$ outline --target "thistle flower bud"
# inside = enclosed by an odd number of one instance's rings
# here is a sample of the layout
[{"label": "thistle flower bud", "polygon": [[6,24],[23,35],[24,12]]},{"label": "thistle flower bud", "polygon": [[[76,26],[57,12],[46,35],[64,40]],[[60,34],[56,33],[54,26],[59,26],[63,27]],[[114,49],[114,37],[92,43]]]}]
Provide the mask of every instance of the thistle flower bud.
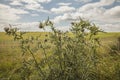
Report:
[{"label": "thistle flower bud", "polygon": [[72,22],[70,23],[73,25],[76,23]]}]

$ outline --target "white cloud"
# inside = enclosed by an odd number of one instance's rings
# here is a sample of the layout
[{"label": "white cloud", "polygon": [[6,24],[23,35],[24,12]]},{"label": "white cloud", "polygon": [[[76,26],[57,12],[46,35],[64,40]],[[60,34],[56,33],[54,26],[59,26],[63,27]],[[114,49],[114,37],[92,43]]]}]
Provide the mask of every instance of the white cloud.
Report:
[{"label": "white cloud", "polygon": [[79,8],[79,11],[85,11],[96,8],[104,6],[107,6],[112,4],[116,1],[114,0],[100,0],[99,2],[91,3],[89,3]]},{"label": "white cloud", "polygon": [[25,5],[25,7],[24,8],[28,10],[32,10],[41,12],[50,13],[47,9],[46,11],[42,5],[41,7],[41,4],[36,3],[33,3]]},{"label": "white cloud", "polygon": [[74,1],[80,2],[84,2],[85,3],[93,1],[91,0],[76,0]]},{"label": "white cloud", "polygon": [[11,5],[17,5],[21,6],[22,4],[22,3],[18,1],[14,1],[9,4]]},{"label": "white cloud", "polygon": [[108,9],[106,9],[102,6],[106,6],[111,5],[116,1],[114,0],[100,0],[100,2],[90,3],[85,5],[81,7],[80,7],[78,12],[81,13],[83,13],[85,16],[88,15],[90,16],[87,18],[91,19],[90,18],[96,21],[106,22],[109,23],[114,22],[118,22],[120,18],[119,16],[120,12],[119,8],[120,10],[120,6],[116,6],[112,8]]},{"label": "white cloud", "polygon": [[73,3],[58,3],[58,5],[63,6],[68,6],[72,4]]},{"label": "white cloud", "polygon": [[43,6],[40,5],[42,4],[36,3],[32,3],[30,4],[26,4],[24,7],[25,9],[30,10],[38,11],[38,12],[51,13],[47,10],[45,10]]},{"label": "white cloud", "polygon": [[[38,26],[39,24],[39,22],[29,22],[27,23],[17,23],[11,24],[12,28],[18,28],[20,32],[21,31],[43,31],[41,30],[40,30]],[[4,31],[4,27],[10,27],[9,24],[0,24],[1,27],[0,30],[1,31],[3,32]]]},{"label": "white cloud", "polygon": [[43,9],[43,8],[40,4],[36,3],[31,3],[33,4],[29,4],[25,5],[25,8],[31,10],[36,10]]},{"label": "white cloud", "polygon": [[8,24],[0,24],[0,32],[4,32],[4,28],[8,26]]},{"label": "white cloud", "polygon": [[37,14],[32,14],[30,15],[34,17],[35,16],[40,16]]},{"label": "white cloud", "polygon": [[[39,26],[39,22],[29,22],[27,23],[21,23],[11,24],[13,28],[14,28],[14,27],[19,29],[21,31],[34,31],[32,32],[41,31],[45,31],[43,29],[39,29],[38,24]],[[120,27],[119,26],[120,24],[110,24],[112,23],[108,24],[97,24],[100,28],[101,29],[108,32],[119,32],[120,31]],[[68,26],[59,26],[55,27],[56,29],[64,31],[67,31],[71,28],[69,24]],[[9,27],[9,24],[0,24],[0,33],[2,31],[3,32],[4,31],[4,27]],[[46,31],[51,31],[50,28],[51,27],[46,27],[46,29],[45,27]]]},{"label": "white cloud", "polygon": [[56,23],[59,23],[64,20],[64,21],[68,20],[67,21],[78,19],[80,17],[88,19],[92,21],[97,21],[101,23],[101,22],[104,23],[102,22],[107,23],[111,23],[120,22],[120,17],[119,13],[120,15],[120,10],[118,9],[120,9],[118,6],[110,9],[101,8],[103,7],[98,8],[94,8],[87,11],[80,12],[78,11],[70,13],[66,13],[62,15],[55,17],[54,20]]},{"label": "white cloud", "polygon": [[19,15],[23,14],[27,14],[30,13],[26,11],[21,9],[16,9],[9,6],[8,5],[0,4],[0,22],[4,23],[7,22],[12,22],[16,21],[21,18]]},{"label": "white cloud", "polygon": [[58,30],[65,31],[69,31],[70,28],[72,28],[68,25],[69,26],[60,26],[54,27]]},{"label": "white cloud", "polygon": [[72,18],[71,14],[67,13],[65,13],[65,14],[60,16],[56,16],[52,21],[55,23],[60,23],[61,21],[65,21],[71,19],[72,19]]},{"label": "white cloud", "polygon": [[[9,4],[14,5],[18,5],[22,8],[29,10],[32,10],[41,12],[50,13],[47,9],[46,11],[42,5],[41,7],[41,4],[46,3],[48,3],[52,1],[50,0],[16,0],[18,1],[14,0],[11,0],[11,3]],[[21,3],[26,3],[24,5]]]},{"label": "white cloud", "polygon": [[[35,31],[39,29],[38,27],[39,23],[40,22],[32,22],[28,23],[17,23],[11,24],[12,28],[18,28],[20,32],[21,31]],[[3,32],[5,27],[10,27],[9,24],[0,24],[0,32]]]},{"label": "white cloud", "polygon": [[39,24],[39,22],[30,22],[26,23],[17,23],[21,25],[15,26],[13,27],[17,27],[20,31],[35,31],[39,30],[39,26],[38,28]]},{"label": "white cloud", "polygon": [[116,2],[120,2],[120,0],[116,0]]},{"label": "white cloud", "polygon": [[52,7],[51,12],[53,12],[57,14],[61,13],[70,12],[74,11],[76,9],[73,7],[65,6],[61,6],[58,8],[53,8]]},{"label": "white cloud", "polygon": [[38,2],[43,3],[48,3],[52,1],[53,0],[9,0],[13,2],[15,1],[22,2],[29,4],[38,3]]},{"label": "white cloud", "polygon": [[45,3],[51,2],[53,0],[38,0],[38,2]]},{"label": "white cloud", "polygon": [[120,24],[103,24],[105,25],[100,25],[100,28],[107,32],[119,32],[120,30]]},{"label": "white cloud", "polygon": [[[58,23],[63,23],[63,25],[66,20],[67,22],[65,24],[70,22],[71,21],[78,19],[80,17],[85,18],[100,25],[100,27],[106,31],[120,31],[119,22],[120,24],[120,6],[116,6],[116,4],[114,4],[115,1],[118,2],[120,2],[120,0],[99,0],[98,2],[94,2],[91,1],[93,0],[74,0],[74,1],[86,3],[84,5],[79,7],[80,8],[75,9],[75,7],[73,7],[69,6],[73,3],[67,3],[61,2],[63,3],[58,3],[56,4],[60,6],[57,8],[51,8],[50,12],[47,9],[46,11],[42,5],[42,4],[51,2],[53,0],[10,0],[10,5],[14,5],[10,7],[11,6],[0,4],[0,23],[4,23],[15,22],[20,19],[21,19],[21,17],[20,15],[28,14],[30,12],[27,12],[30,10],[34,12],[38,11],[41,12],[50,13],[52,12],[52,14],[58,14],[51,20],[55,23],[60,24]],[[35,31],[35,30],[38,31],[38,22],[33,22],[29,23],[21,23],[21,26],[18,27],[22,30]],[[63,27],[55,27],[62,30],[66,30],[69,28],[65,26],[61,26]],[[33,16],[39,16],[38,14],[34,13],[29,15]],[[113,7],[112,3],[113,4],[115,5]],[[14,6],[18,6],[19,7],[14,7]],[[24,5],[21,3],[25,3]],[[87,3],[90,2],[91,2],[93,3]],[[16,8],[21,7],[18,9]],[[54,2],[53,5],[55,5]],[[106,5],[107,7],[107,8],[105,7]],[[24,11],[27,10],[29,10],[28,11]]]},{"label": "white cloud", "polygon": [[[39,22],[28,22],[26,23],[19,23],[13,24],[13,26],[11,27],[15,28],[13,27],[20,29],[18,30],[20,31],[30,31],[34,32],[39,31],[37,32],[41,31],[45,31],[44,30],[39,28]],[[46,31],[50,31],[50,27],[45,27]],[[14,26],[14,25],[15,25],[16,26]]]},{"label": "white cloud", "polygon": [[[119,11],[120,7],[118,6],[116,6],[110,9],[106,9],[102,6],[107,6],[113,4],[115,0],[101,0],[98,2],[90,3],[86,4],[83,6],[79,8],[75,11],[71,13],[67,12],[63,15],[55,17],[54,20],[54,21],[59,22],[63,20],[73,20],[79,18],[77,17],[81,17],[89,19],[93,21],[100,21],[103,22],[101,21],[105,22],[103,21],[108,22],[110,23],[111,21],[116,22],[117,21],[118,23],[119,19],[120,9]],[[54,10],[52,10],[58,12],[60,11]],[[114,20],[115,19],[117,20]]]},{"label": "white cloud", "polygon": [[20,0],[20,2],[23,2],[29,4],[33,4],[38,3],[34,0]]},{"label": "white cloud", "polygon": [[[100,22],[101,24],[101,22],[106,23],[113,23],[120,22],[120,14],[119,16],[120,12],[120,9],[119,11],[120,7],[120,6],[115,6],[115,7],[108,9],[102,8],[104,7],[96,8],[92,9],[88,11],[85,11],[84,13],[85,17],[86,15],[90,15],[88,17],[88,19]],[[88,13],[89,11],[89,14]],[[94,14],[94,15],[93,16],[93,14]]]},{"label": "white cloud", "polygon": [[97,23],[97,24],[102,26],[101,28],[105,30],[106,31],[112,31],[112,28],[114,28],[113,31],[120,31],[120,27],[118,23],[120,23],[120,14],[119,16],[120,12],[120,6],[116,6],[108,9],[105,9],[104,6],[108,6],[113,4],[115,1],[116,0],[101,0],[98,2],[90,3],[86,4],[83,6],[77,9],[75,10],[77,11],[71,12],[67,12],[62,15],[56,16],[53,20],[55,23],[59,24],[60,22],[67,21],[75,20],[79,18],[80,17],[85,18],[93,22]]},{"label": "white cloud", "polygon": [[120,6],[115,6],[117,7],[114,7],[110,9],[109,9],[104,13],[106,16],[109,15],[109,17],[113,17],[120,18]]}]

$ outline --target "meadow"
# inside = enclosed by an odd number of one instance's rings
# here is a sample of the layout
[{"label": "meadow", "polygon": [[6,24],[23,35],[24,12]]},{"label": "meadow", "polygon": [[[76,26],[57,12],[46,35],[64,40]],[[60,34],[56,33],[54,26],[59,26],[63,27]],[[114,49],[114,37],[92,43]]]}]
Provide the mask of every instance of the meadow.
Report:
[{"label": "meadow", "polygon": [[[70,33],[66,33],[56,30],[53,26],[51,22],[47,21],[44,26],[46,26],[50,25],[52,29],[52,32],[28,32],[21,37],[21,33],[15,31],[15,29],[6,29],[6,33],[4,32],[0,32],[0,80],[4,79],[13,80],[120,80],[120,32],[111,32],[105,33],[107,32],[101,33],[101,31],[94,25],[92,25],[85,21],[81,20],[79,23],[75,23],[75,26],[73,23],[73,27]],[[86,29],[90,31],[90,33],[89,34],[85,32]],[[40,28],[44,27],[42,23],[41,22]]]},{"label": "meadow", "polygon": [[[14,73],[14,69],[19,68],[19,67],[22,63],[22,56],[21,58],[22,53],[20,48],[19,45],[20,47],[19,41],[14,41],[13,37],[12,37],[8,35],[4,32],[0,32],[0,37],[1,35],[0,40],[0,80],[3,78],[4,80],[4,78],[8,78],[11,74],[13,71]],[[31,36],[40,36],[38,35],[44,36],[40,38],[44,38],[45,35],[49,33],[41,32],[28,32],[28,33],[24,35],[24,37],[29,38]]]},{"label": "meadow", "polygon": [[[5,34],[7,33],[4,32],[0,32],[0,78],[8,78],[14,70],[15,69],[21,65],[22,64],[21,61],[21,55],[22,55],[21,51],[19,47],[19,43],[16,41],[14,41],[12,37]],[[108,46],[115,43],[118,37],[120,37],[120,32],[111,32],[106,33],[100,33],[98,36],[100,39],[103,46]],[[35,36],[39,36],[39,35],[43,36],[43,39],[45,35],[49,33],[39,32],[30,32],[26,34],[25,37],[28,37],[30,35]],[[103,50],[104,55],[108,55],[107,50],[105,54]],[[111,56],[105,56],[109,58]],[[108,64],[112,64],[110,61]],[[114,62],[113,60],[112,62]]]}]

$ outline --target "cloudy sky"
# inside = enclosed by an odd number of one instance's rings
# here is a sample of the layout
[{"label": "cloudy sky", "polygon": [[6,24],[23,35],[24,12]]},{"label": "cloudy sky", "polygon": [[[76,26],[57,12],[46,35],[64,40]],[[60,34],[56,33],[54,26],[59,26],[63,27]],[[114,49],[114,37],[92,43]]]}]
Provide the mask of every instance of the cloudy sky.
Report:
[{"label": "cloudy sky", "polygon": [[69,23],[79,18],[79,17],[87,19],[93,23],[96,23],[99,27],[105,31],[120,32],[120,0],[0,0],[0,31],[3,31],[3,28],[7,26],[10,24],[14,27],[16,27],[20,29],[22,31],[40,31],[40,29],[38,27],[40,21],[44,21],[45,20],[49,17],[55,24],[55,27],[58,29],[63,30],[67,30],[70,28],[70,24]]}]

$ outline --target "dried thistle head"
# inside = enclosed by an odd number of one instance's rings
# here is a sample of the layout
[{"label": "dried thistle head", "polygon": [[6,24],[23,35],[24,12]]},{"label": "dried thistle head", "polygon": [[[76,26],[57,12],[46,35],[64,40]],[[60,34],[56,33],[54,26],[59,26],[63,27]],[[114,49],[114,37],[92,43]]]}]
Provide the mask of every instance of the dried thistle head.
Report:
[{"label": "dried thistle head", "polygon": [[40,21],[39,28],[44,28],[43,22],[42,24]]},{"label": "dried thistle head", "polygon": [[48,37],[47,33],[45,36],[46,37]]},{"label": "dried thistle head", "polygon": [[71,22],[72,26],[74,23],[75,22]]},{"label": "dried thistle head", "polygon": [[48,40],[49,39],[45,39],[44,42],[47,42]]},{"label": "dried thistle head", "polygon": [[6,27],[4,28],[5,32],[9,32],[10,28],[8,27]]}]

